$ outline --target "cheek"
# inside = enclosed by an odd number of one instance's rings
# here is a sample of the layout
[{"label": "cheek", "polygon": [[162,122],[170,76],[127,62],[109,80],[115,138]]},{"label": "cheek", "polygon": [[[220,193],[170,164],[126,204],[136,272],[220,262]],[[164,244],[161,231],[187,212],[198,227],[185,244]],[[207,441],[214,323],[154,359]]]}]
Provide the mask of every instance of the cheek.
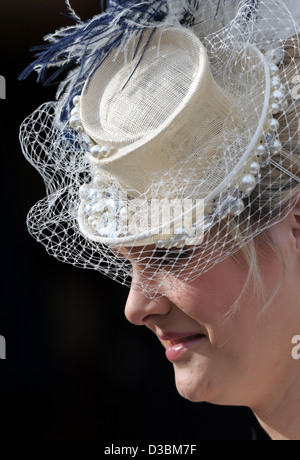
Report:
[{"label": "cheek", "polygon": [[183,288],[185,293],[181,296],[181,306],[185,309],[187,314],[197,319],[201,320],[205,319],[213,322],[215,318],[221,316],[224,323],[224,317],[235,303],[242,293],[247,277],[247,269],[243,267],[233,258],[229,258],[198,278],[192,283]]},{"label": "cheek", "polygon": [[[190,361],[181,366],[175,366],[177,387],[180,393],[186,398],[197,401],[206,400],[214,403],[252,406],[258,401],[267,397],[271,388],[275,388],[276,382],[283,381],[283,376],[288,375],[290,363],[292,331],[296,335],[300,322],[299,314],[297,320],[293,309],[289,310],[289,305],[295,305],[295,299],[291,301],[291,288],[288,276],[276,296],[265,311],[263,301],[256,301],[252,282],[242,296],[239,306],[231,317],[227,315],[232,306],[241,295],[247,279],[248,270],[239,265],[235,260],[227,260],[182,290],[176,304],[185,314],[206,327],[209,338],[206,349],[192,355]],[[263,261],[262,277],[267,299],[275,293],[282,274],[280,264],[270,259]]]}]

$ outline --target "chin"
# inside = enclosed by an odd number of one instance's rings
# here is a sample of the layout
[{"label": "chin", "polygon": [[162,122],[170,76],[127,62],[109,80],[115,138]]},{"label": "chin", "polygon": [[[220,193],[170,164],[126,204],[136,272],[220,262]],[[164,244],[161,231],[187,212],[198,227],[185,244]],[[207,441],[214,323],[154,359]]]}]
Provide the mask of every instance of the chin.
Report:
[{"label": "chin", "polygon": [[205,402],[218,405],[242,405],[240,399],[237,399],[236,391],[232,391],[233,387],[226,377],[226,374],[221,374],[218,372],[219,368],[218,366],[211,367],[207,362],[206,365],[202,362],[201,364],[192,366],[174,363],[175,380],[177,391],[182,397],[192,402]]},{"label": "chin", "polygon": [[192,402],[209,402],[212,396],[210,393],[211,386],[208,377],[200,371],[196,376],[194,372],[191,373],[187,370],[180,369],[176,369],[176,365],[174,366],[175,376],[175,381],[177,390],[180,395],[184,398]]},{"label": "chin", "polygon": [[213,372],[211,373],[207,370],[189,371],[189,369],[179,368],[175,365],[174,367],[176,387],[179,394],[184,398],[192,402],[203,402],[223,406],[250,406],[245,396],[245,391],[240,391],[240,389],[228,382],[226,383],[226,377],[224,376],[217,375]]}]

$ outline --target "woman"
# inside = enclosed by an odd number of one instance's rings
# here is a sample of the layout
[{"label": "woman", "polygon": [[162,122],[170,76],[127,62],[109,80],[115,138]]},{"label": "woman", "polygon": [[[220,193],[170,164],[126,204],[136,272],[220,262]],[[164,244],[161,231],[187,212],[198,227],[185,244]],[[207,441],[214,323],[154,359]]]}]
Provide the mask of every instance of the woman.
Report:
[{"label": "woman", "polygon": [[177,389],[182,396],[192,401],[207,401],[215,404],[245,406],[252,408],[262,425],[273,439],[299,439],[299,396],[300,374],[299,361],[292,358],[292,338],[299,336],[300,324],[299,312],[300,242],[300,202],[287,216],[284,221],[274,227],[270,233],[274,242],[283,255],[284,275],[282,273],[282,262],[273,252],[265,250],[262,241],[257,240],[257,249],[261,249],[258,262],[262,269],[262,282],[266,289],[266,297],[275,297],[264,311],[264,304],[257,301],[250,289],[244,293],[240,301],[240,307],[230,319],[225,319],[232,305],[240,294],[247,277],[248,267],[246,263],[242,264],[232,257],[225,260],[195,281],[188,285],[184,283],[175,290],[170,292],[166,296],[150,300],[138,291],[131,290],[127,301],[125,313],[128,320],[137,325],[145,325],[153,331],[166,349],[166,356],[174,365]]},{"label": "woman", "polygon": [[21,126],[21,141],[25,155],[34,163],[46,180],[48,196],[31,210],[28,221],[30,232],[58,258],[76,265],[97,269],[125,284],[130,278],[131,288],[125,311],[128,321],[151,328],[166,349],[166,356],[173,363],[178,392],[189,400],[250,407],[273,439],[300,439],[300,414],[299,397],[300,371],[297,348],[300,331],[300,247],[299,18],[279,1],[270,2],[226,1],[196,2],[188,0],[152,2],[110,2],[106,12],[85,23],[74,15],[79,24],[48,37],[51,44],[39,52],[37,59],[24,74],[36,69],[42,78],[47,67],[61,66],[55,77],[71,63],[80,63],[61,84],[58,102],[43,105]]}]

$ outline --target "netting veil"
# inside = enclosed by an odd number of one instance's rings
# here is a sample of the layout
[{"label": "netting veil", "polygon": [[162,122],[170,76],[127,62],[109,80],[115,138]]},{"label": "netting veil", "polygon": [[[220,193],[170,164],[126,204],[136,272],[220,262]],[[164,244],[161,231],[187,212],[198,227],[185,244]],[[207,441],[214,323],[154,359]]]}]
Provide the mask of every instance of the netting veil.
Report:
[{"label": "netting veil", "polygon": [[49,82],[73,62],[75,67],[60,85],[57,100],[41,106],[23,122],[19,133],[24,154],[44,178],[47,196],[34,205],[28,215],[28,228],[31,235],[44,245],[49,253],[62,261],[84,268],[95,269],[124,284],[130,285],[134,270],[134,286],[150,297],[174,288],[177,281],[190,282],[241,248],[263,231],[281,220],[294,204],[296,194],[300,189],[300,60],[299,30],[300,10],[291,12],[292,1],[182,0],[166,0],[152,2],[110,1],[107,10],[89,21],[81,21],[71,9],[77,24],[47,37],[49,44],[38,50],[37,59],[22,76],[35,69],[42,80],[46,69],[58,67]]}]

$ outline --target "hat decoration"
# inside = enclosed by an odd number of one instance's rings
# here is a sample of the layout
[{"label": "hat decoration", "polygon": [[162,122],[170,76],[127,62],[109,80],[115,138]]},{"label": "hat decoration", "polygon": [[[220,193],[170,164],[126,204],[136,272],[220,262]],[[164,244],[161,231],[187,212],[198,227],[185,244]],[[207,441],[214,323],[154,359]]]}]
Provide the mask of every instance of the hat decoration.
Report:
[{"label": "hat decoration", "polygon": [[[35,52],[35,60],[20,74],[19,79],[25,79],[34,71],[38,73],[37,82],[42,82],[46,85],[51,85],[64,72],[74,66],[77,67],[62,81],[57,93],[59,99],[65,91],[66,95],[60,100],[64,115],[71,110],[73,99],[77,94],[81,94],[84,85],[114,50],[125,51],[130,40],[134,37],[138,38],[136,52],[139,48],[139,41],[146,30],[152,30],[149,40],[144,46],[144,50],[149,44],[156,29],[176,25],[191,27],[199,23],[204,24],[208,33],[221,26],[226,18],[236,9],[236,0],[209,1],[205,2],[197,0],[155,0],[150,2],[145,0],[137,2],[133,0],[108,0],[106,11],[86,21],[81,20],[72,7],[69,0],[66,0],[70,18],[74,20],[76,24],[59,30],[52,34],[45,35],[46,44],[32,47]],[[244,13],[246,22],[256,11],[256,2],[251,1]],[[57,68],[51,75],[47,76],[49,69]]]}]

